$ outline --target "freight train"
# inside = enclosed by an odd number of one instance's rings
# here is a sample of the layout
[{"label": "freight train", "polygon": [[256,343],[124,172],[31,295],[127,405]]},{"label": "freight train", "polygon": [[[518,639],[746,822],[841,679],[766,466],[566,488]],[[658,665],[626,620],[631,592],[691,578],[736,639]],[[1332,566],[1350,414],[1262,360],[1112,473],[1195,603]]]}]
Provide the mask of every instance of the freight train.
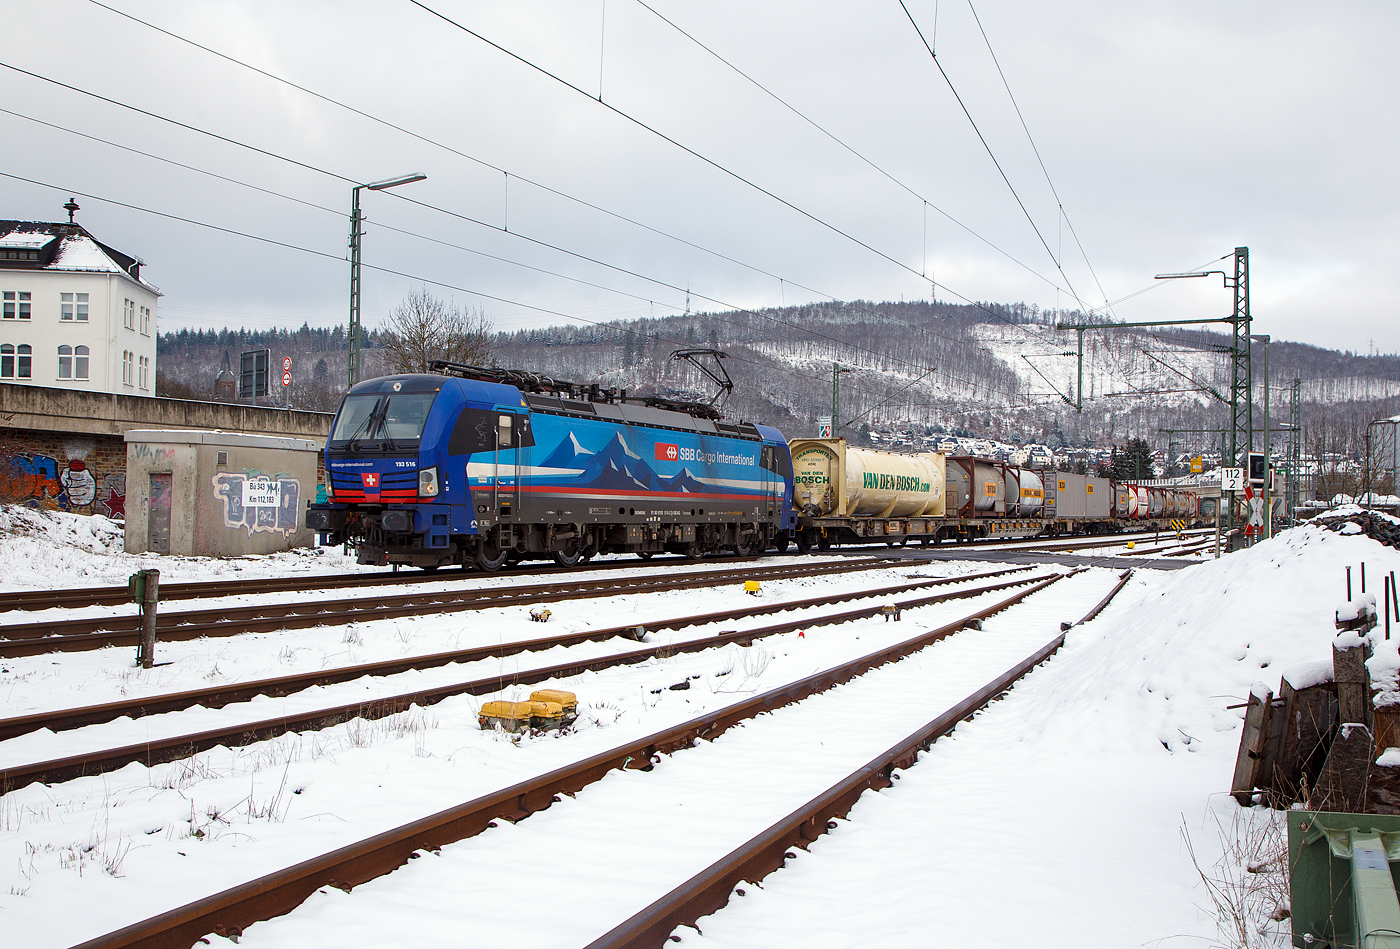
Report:
[{"label": "freight train", "polygon": [[548,558],[567,566],[601,553],[631,552],[645,558],[664,551],[694,557],[721,551],[750,555],[795,544],[802,551],[851,542],[907,543],[1079,532],[1095,533],[1197,519],[1199,505],[1192,494],[938,453],[902,454],[848,447],[843,439],[787,439],[774,427],[726,420],[712,404],[648,397],[516,371],[436,363],[433,373],[386,376],[356,384],[344,397],[325,447],[326,501],[308,505],[306,523],[325,543],[353,545],[361,564],[405,564],[427,569],[456,564],[494,571],[515,560]]}]

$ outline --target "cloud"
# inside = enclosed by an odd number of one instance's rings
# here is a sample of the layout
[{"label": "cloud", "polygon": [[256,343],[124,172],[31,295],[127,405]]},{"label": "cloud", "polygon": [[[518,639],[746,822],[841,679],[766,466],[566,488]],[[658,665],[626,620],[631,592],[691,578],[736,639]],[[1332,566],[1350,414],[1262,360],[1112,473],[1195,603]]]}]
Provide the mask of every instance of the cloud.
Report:
[{"label": "cloud", "polygon": [[[163,291],[161,326],[328,324],[345,319],[349,183],[422,170],[429,180],[366,198],[366,263],[447,284],[460,303],[483,303],[501,328],[560,322],[552,313],[470,297],[467,289],[590,320],[659,315],[693,307],[769,306],[831,296],[880,300],[927,296],[926,271],[963,297],[1064,307],[1117,299],[1151,284],[1153,273],[1186,269],[1250,245],[1257,331],[1338,348],[1400,348],[1396,268],[1396,68],[1389,48],[1400,11],[1379,1],[1327,8],[1290,2],[1234,8],[1213,4],[983,3],[977,10],[1060,197],[1051,192],[966,3],[910,0],[908,7],[932,41],[948,74],[1026,209],[1024,214],[897,4],[656,2],[653,6],[898,180],[893,181],[756,89],[632,0],[600,4],[433,1],[430,5],[735,173],[731,175],[409,4],[118,1],[121,9],[477,158],[479,163],[349,113],[171,39],[84,0],[58,0],[9,10],[0,60],[331,172],[323,175],[16,74],[5,75],[0,107],[296,197],[301,205],[1,114],[7,172],[316,250],[320,258],[85,199],[78,219],[103,240],[142,257]],[[1161,287],[1114,310],[1129,320],[1227,314],[1230,296],[1213,280]],[[55,220],[67,194],[0,179],[0,215]],[[365,321],[376,323],[417,281],[369,270],[365,280]],[[609,292],[385,229],[389,226],[624,292]],[[657,229],[650,232],[530,185],[527,178]],[[612,270],[542,245],[555,245],[618,268]],[[786,207],[734,175],[797,206]]]}]

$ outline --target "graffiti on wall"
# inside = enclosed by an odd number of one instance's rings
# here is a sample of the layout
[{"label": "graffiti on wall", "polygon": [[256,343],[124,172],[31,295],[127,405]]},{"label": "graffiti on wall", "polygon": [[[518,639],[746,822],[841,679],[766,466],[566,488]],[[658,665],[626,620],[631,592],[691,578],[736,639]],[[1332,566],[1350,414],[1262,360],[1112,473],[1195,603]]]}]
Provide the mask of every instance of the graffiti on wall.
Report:
[{"label": "graffiti on wall", "polygon": [[124,518],[126,486],[124,472],[103,474],[99,485],[99,475],[85,461],[94,448],[90,442],[76,442],[64,446],[65,460],[61,462],[53,456],[37,452],[12,451],[0,445],[0,501],[24,503],[37,507],[52,508],[79,513],[99,513],[112,518]]},{"label": "graffiti on wall", "polygon": [[[283,473],[269,475],[257,469],[245,469],[243,473],[221,472],[213,476],[214,493],[222,504],[224,526],[229,529],[246,529],[249,537],[260,532],[278,532],[288,536],[299,528],[299,481]],[[249,484],[267,486],[269,490],[258,492],[245,490]],[[274,502],[245,504],[245,499],[250,497]]]},{"label": "graffiti on wall", "polygon": [[96,504],[98,511],[113,519],[124,519],[125,514],[126,482],[125,472],[120,474],[107,474],[103,476],[103,484]]},{"label": "graffiti on wall", "polygon": [[135,461],[150,463],[172,463],[175,456],[175,449],[170,447],[161,447],[138,442],[129,446],[130,457]]}]

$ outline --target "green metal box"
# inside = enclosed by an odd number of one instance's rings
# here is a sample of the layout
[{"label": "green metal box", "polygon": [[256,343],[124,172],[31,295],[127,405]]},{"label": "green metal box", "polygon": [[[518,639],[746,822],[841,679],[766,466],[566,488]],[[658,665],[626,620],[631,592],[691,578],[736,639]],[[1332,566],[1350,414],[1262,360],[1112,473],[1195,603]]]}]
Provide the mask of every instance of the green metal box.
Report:
[{"label": "green metal box", "polygon": [[1293,946],[1297,949],[1316,949],[1324,945],[1339,949],[1400,949],[1400,906],[1396,894],[1396,864],[1400,859],[1400,816],[1292,810],[1288,814],[1288,853],[1290,877]]}]

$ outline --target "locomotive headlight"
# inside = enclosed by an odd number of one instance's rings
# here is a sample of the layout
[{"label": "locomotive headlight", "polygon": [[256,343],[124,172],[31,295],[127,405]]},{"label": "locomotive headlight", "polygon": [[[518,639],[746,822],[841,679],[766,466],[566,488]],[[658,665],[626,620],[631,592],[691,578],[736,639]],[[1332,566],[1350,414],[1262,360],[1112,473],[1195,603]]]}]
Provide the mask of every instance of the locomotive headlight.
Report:
[{"label": "locomotive headlight", "polygon": [[418,474],[418,495],[425,497],[436,497],[439,493],[438,471],[436,466],[425,469],[421,469]]}]

